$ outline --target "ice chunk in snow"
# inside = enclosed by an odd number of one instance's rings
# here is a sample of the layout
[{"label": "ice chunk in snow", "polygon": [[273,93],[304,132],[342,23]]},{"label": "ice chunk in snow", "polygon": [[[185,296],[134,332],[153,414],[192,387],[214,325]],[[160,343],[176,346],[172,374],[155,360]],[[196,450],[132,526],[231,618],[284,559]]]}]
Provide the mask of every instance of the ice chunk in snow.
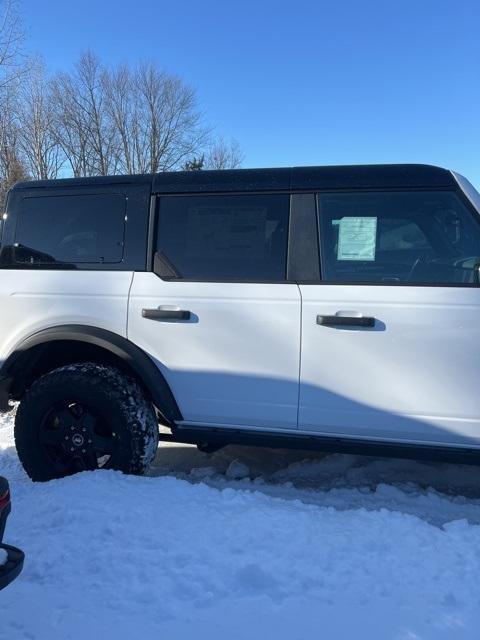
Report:
[{"label": "ice chunk in snow", "polygon": [[0,566],[1,566],[5,565],[8,559],[8,555],[6,551],[4,549],[0,549]]},{"label": "ice chunk in snow", "polygon": [[228,478],[235,479],[242,479],[248,477],[250,473],[249,467],[243,463],[237,460],[233,460],[228,467],[225,474]]}]

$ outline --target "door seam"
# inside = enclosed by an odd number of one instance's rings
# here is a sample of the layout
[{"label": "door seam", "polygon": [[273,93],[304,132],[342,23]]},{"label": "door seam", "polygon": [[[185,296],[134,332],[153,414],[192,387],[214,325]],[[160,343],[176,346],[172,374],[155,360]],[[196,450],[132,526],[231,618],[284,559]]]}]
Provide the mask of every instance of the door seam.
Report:
[{"label": "door seam", "polygon": [[300,339],[299,344],[298,386],[297,401],[297,420],[296,425],[297,431],[299,428],[299,423],[300,401],[301,379],[302,352],[303,338],[303,300],[302,295],[301,288],[297,282],[300,299],[300,318],[299,335]]},{"label": "door seam", "polygon": [[132,272],[131,282],[130,283],[128,291],[127,300],[127,307],[126,328],[126,338],[129,339],[129,323],[130,307],[130,303],[131,293],[133,285],[135,272]]}]

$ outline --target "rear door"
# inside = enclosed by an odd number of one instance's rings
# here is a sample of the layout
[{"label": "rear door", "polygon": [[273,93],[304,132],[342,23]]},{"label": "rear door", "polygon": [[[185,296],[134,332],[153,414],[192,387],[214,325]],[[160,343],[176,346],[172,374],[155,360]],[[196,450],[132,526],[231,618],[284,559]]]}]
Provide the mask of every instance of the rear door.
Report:
[{"label": "rear door", "polygon": [[480,444],[480,396],[477,389],[480,376],[480,289],[475,281],[475,267],[480,261],[480,228],[478,216],[457,193],[448,191],[321,193],[317,199],[321,256],[322,282],[300,286],[303,303],[299,429],[338,436],[460,445]]},{"label": "rear door", "polygon": [[290,201],[288,194],[170,195],[158,198],[156,229],[154,236],[154,272],[135,273],[130,295],[128,337],[156,360],[172,390],[186,423],[207,425],[296,429],[298,403],[300,336],[300,298],[298,285],[286,282],[287,251]]}]

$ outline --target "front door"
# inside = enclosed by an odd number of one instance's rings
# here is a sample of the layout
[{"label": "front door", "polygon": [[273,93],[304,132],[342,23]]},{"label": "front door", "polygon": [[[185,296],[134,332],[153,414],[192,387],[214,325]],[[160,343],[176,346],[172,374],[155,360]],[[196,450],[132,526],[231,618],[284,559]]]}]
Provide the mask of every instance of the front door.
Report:
[{"label": "front door", "polygon": [[454,191],[322,194],[317,197],[323,283],[302,285],[302,342],[299,429],[339,436],[463,445],[480,444],[480,289],[476,283],[475,268],[480,261],[480,228],[478,216]]},{"label": "front door", "polygon": [[300,340],[300,295],[297,285],[285,283],[289,213],[289,195],[188,195],[159,197],[157,232],[155,240],[154,272],[135,273],[130,295],[128,333],[130,339],[154,357],[171,388],[186,423],[278,429],[297,429]]}]

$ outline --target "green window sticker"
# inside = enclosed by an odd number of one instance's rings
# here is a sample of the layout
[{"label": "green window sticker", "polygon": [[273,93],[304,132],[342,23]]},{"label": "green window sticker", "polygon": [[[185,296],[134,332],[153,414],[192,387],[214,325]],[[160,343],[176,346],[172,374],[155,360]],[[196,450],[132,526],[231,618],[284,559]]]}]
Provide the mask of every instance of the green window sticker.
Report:
[{"label": "green window sticker", "polygon": [[376,251],[377,217],[344,217],[340,220],[337,259],[339,260],[374,261]]}]

